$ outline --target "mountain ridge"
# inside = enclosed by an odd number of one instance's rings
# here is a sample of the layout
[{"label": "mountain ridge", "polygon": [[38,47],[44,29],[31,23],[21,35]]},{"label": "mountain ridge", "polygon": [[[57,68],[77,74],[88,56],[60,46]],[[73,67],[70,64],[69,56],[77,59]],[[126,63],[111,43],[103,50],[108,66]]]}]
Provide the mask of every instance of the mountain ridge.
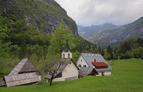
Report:
[{"label": "mountain ridge", "polygon": [[120,44],[120,42],[125,41],[125,40],[133,38],[133,39],[142,38],[143,36],[143,24],[142,26],[143,22],[143,17],[140,18],[133,22],[122,26],[119,28],[113,29],[109,29],[101,31],[97,33],[91,37],[87,39],[89,41],[97,45],[104,46],[109,46],[107,45],[115,46]]},{"label": "mountain ridge", "polygon": [[84,27],[80,25],[78,25],[78,29],[79,35],[86,39],[88,39],[88,37],[92,36],[94,34],[106,29],[110,29],[119,28],[120,26],[115,25],[111,23],[106,23],[108,22],[105,23],[101,25],[94,25],[86,27]]}]

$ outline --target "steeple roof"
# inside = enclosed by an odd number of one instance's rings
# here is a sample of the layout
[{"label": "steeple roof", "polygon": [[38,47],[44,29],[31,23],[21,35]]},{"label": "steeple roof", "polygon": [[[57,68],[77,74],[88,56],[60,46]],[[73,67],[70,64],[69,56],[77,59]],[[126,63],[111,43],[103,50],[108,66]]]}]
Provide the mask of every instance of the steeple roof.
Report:
[{"label": "steeple roof", "polygon": [[68,44],[68,41],[66,41],[66,44],[64,48],[64,51],[67,52],[70,50],[71,51]]}]

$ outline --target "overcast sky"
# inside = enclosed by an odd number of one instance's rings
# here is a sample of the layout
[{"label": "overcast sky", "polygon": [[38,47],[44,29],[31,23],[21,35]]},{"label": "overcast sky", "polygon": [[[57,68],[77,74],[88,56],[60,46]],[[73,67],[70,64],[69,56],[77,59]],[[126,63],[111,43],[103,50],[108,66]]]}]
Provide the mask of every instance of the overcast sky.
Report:
[{"label": "overcast sky", "polygon": [[73,19],[75,20],[78,25],[87,26],[94,25],[98,25],[102,24],[106,22],[111,23],[118,25],[122,25],[133,22],[135,20],[143,16],[143,0],[54,0],[56,1],[66,10],[68,15]]}]

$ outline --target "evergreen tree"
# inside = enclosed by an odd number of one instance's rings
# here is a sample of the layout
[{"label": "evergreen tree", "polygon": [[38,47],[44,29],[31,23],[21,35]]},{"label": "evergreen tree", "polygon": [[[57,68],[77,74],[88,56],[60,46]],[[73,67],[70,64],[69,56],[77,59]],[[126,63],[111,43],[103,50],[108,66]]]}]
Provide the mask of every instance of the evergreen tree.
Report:
[{"label": "evergreen tree", "polygon": [[26,57],[27,51],[27,47],[26,40],[24,39],[21,44],[20,46],[19,59],[22,59]]},{"label": "evergreen tree", "polygon": [[110,49],[111,49],[109,44],[107,48],[107,53],[110,53]]},{"label": "evergreen tree", "polygon": [[27,53],[28,51],[28,57],[29,59],[32,55],[32,51],[30,47],[29,46]]}]

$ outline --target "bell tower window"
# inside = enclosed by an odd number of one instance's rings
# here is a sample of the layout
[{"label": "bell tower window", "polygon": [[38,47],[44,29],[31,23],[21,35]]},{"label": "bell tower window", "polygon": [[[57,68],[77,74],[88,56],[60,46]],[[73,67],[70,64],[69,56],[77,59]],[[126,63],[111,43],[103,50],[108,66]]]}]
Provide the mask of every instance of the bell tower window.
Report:
[{"label": "bell tower window", "polygon": [[70,54],[68,54],[68,58],[70,58]]},{"label": "bell tower window", "polygon": [[63,58],[65,58],[65,54],[63,54]]}]

